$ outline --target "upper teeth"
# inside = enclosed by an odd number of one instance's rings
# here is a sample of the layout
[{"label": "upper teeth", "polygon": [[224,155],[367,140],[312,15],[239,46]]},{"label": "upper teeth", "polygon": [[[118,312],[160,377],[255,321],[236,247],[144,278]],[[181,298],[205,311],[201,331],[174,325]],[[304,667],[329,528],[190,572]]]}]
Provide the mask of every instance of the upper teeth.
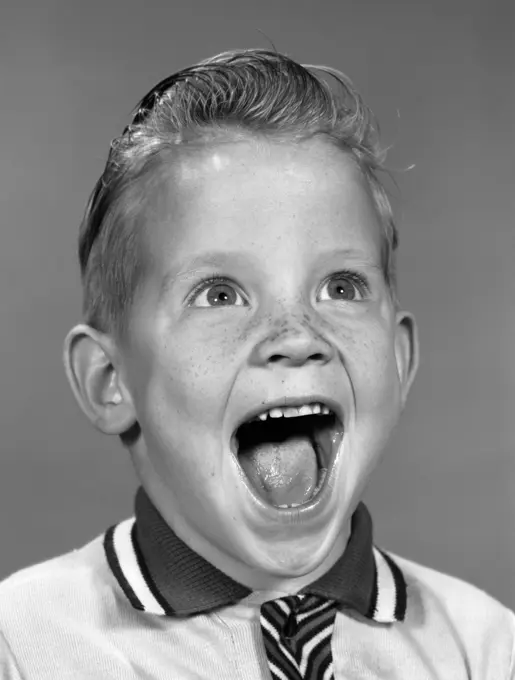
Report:
[{"label": "upper teeth", "polygon": [[276,407],[269,410],[265,411],[257,416],[257,419],[264,421],[268,418],[292,417],[296,417],[317,414],[326,415],[331,413],[330,409],[326,406],[320,403],[313,403],[300,406],[301,407]]}]

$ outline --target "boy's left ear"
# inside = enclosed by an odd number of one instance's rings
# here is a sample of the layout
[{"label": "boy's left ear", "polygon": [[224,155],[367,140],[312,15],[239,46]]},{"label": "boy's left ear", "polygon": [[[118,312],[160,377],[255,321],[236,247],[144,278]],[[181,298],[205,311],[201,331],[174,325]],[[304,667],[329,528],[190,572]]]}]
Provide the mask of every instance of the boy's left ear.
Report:
[{"label": "boy's left ear", "polygon": [[418,369],[419,361],[419,346],[417,325],[414,316],[407,312],[398,312],[396,316],[395,354],[401,391],[402,406],[404,407],[410,389]]}]

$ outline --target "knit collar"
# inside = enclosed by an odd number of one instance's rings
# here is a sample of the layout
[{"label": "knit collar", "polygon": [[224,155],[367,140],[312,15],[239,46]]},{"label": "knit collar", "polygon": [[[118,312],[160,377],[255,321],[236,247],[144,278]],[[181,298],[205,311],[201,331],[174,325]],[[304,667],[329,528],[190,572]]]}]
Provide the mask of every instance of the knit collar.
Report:
[{"label": "knit collar", "polygon": [[[148,613],[171,616],[185,616],[203,613],[235,604],[253,592],[223,573],[191,549],[173,532],[152,503],[143,488],[139,486],[135,499],[135,516],[109,528],[104,537],[104,548],[108,563],[120,586],[134,608]],[[334,600],[343,608],[351,609],[369,619],[384,623],[404,620],[407,596],[405,580],[399,567],[388,554],[374,546],[372,540],[372,520],[365,505],[361,502],[352,516],[350,536],[344,553],[328,572],[301,591],[301,594],[314,594]]]}]

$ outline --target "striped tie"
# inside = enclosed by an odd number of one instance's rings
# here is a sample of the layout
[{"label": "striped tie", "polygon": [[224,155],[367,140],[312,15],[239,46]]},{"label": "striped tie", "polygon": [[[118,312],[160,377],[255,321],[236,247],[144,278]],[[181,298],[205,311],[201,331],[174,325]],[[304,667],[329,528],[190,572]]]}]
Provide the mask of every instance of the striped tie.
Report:
[{"label": "striped tie", "polygon": [[331,645],[336,609],[334,601],[312,595],[296,595],[266,602],[261,607],[261,615],[260,619],[265,648],[273,680],[334,680]]}]

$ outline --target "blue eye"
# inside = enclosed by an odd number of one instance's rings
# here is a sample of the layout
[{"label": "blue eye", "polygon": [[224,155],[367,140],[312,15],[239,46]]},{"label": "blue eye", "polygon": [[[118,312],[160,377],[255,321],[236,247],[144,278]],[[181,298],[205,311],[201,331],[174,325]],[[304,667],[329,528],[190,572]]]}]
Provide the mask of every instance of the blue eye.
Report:
[{"label": "blue eye", "polygon": [[369,291],[369,286],[365,277],[357,272],[339,272],[326,281],[323,286],[320,293],[320,300],[353,301],[360,301],[365,300]]},{"label": "blue eye", "polygon": [[214,279],[212,280],[203,282],[200,287],[195,290],[189,301],[190,306],[203,307],[245,306],[246,302],[233,284],[225,280]]}]

